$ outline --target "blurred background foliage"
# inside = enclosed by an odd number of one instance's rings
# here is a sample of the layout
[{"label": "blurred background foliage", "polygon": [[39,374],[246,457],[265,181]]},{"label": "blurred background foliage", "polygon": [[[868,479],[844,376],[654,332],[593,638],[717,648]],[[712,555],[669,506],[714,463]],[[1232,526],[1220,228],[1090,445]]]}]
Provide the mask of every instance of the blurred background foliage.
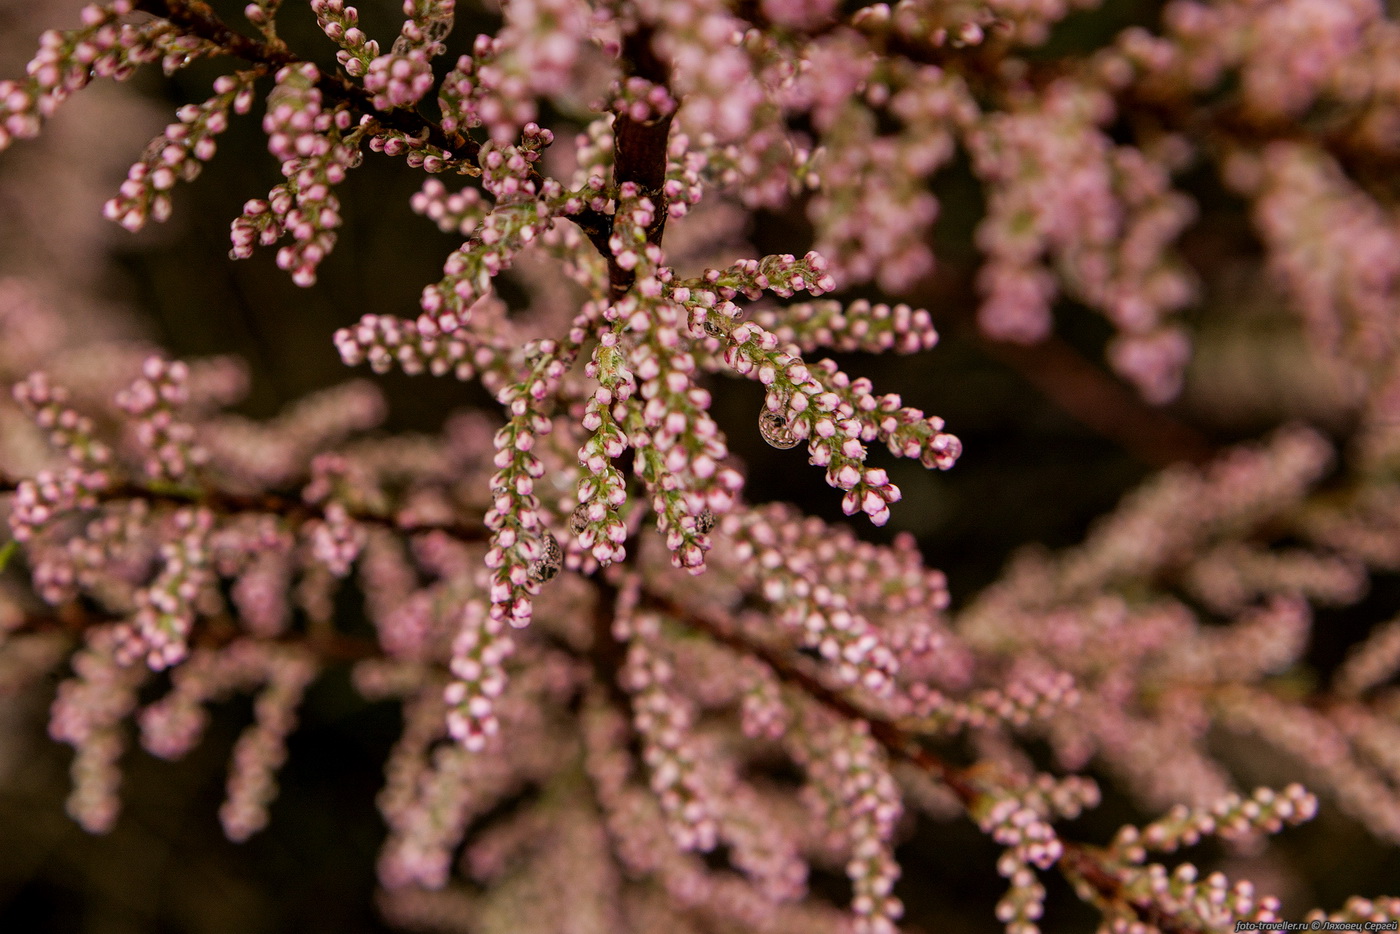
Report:
[{"label": "blurred background foliage", "polygon": [[[993,579],[1017,548],[1073,545],[1123,494],[1155,471],[1300,418],[1341,439],[1351,419],[1345,387],[1320,368],[1264,271],[1243,203],[1222,189],[1208,166],[1177,179],[1201,211],[1179,245],[1202,283],[1202,299],[1189,315],[1197,347],[1182,399],[1160,410],[1145,406],[1101,362],[1109,331],[1102,318],[1062,300],[1052,343],[1031,348],[991,344],[974,333],[974,231],[983,198],[963,159],[938,176],[937,272],[911,294],[843,293],[929,307],[943,338],[935,350],[907,357],[839,356],[841,367],[944,419],[965,444],[964,458],[948,473],[932,473],[876,449],[873,463],[888,469],[905,494],[887,528],[854,522],[858,534],[884,542],[900,530],[915,534],[929,564],[947,571],[955,609]],[[70,752],[43,735],[52,689],[0,698],[0,933],[35,934],[363,934],[387,930],[373,911],[375,853],[385,831],[374,807],[384,758],[400,727],[396,707],[359,700],[342,667],[321,678],[302,709],[269,828],[241,846],[224,840],[216,817],[230,748],[252,711],[246,698],[218,706],[208,736],[186,760],[169,764],[136,749],[125,756],[124,811],[112,835],[90,838],[64,814]],[[280,179],[255,114],[234,120],[200,179],[178,189],[173,219],[133,237],[119,230],[104,236],[108,263],[92,273],[101,299],[131,309],[131,329],[181,357],[229,354],[247,361],[252,385],[242,413],[265,418],[306,393],[357,376],[342,365],[329,336],[369,311],[408,314],[457,241],[408,209],[422,176],[392,159],[371,153],[340,190],[345,224],[315,288],[298,289],[264,249],[246,263],[228,261],[228,225],[246,199],[261,196]],[[966,821],[936,822],[919,816],[900,850],[908,929],[950,933],[999,931],[991,909],[1002,890],[992,843]],[[1400,857],[1330,808],[1321,818],[1275,843],[1284,858],[1265,863],[1217,851],[1190,854],[1201,864],[1224,864],[1287,896],[1297,908],[1383,892],[1400,878]],[[837,497],[799,453],[764,446],[754,425],[761,394],[749,381],[714,380],[714,415],[746,468],[750,501],[786,500],[830,521],[844,522]],[[490,402],[478,385],[395,373],[375,378],[391,404],[384,432],[436,432],[452,411]],[[111,152],[70,152],[53,185],[74,184],[53,223],[91,226],[142,144],[113,139]],[[221,62],[204,62],[168,79],[148,69],[121,91],[143,99],[128,121],[153,136],[180,104],[205,100]],[[1368,627],[1400,605],[1400,581],[1379,579],[1363,604],[1320,615],[1310,657],[1323,676]],[[1039,55],[1057,57],[1095,48],[1127,25],[1154,26],[1161,5],[1147,0],[1114,0],[1065,20]],[[0,3],[4,74],[18,74],[37,41],[36,26],[76,23],[75,3]],[[764,252],[801,252],[811,245],[800,203],[786,212],[758,212],[732,235]],[[305,3],[290,2],[278,27],[294,49],[333,61]],[[0,201],[0,274],[26,274],[22,211]],[[1094,915],[1050,877],[1046,932],[1087,931]],[[1140,814],[1109,790],[1105,804],[1080,820],[1080,837],[1100,840]],[[396,33],[399,0],[363,0],[359,6],[367,33],[384,38]],[[109,87],[86,109],[61,114],[50,134],[95,112],[128,113]],[[463,11],[453,41],[453,56],[496,19]],[[1244,784],[1292,778],[1262,751]],[[19,147],[0,157],[0,189],[32,159]],[[213,4],[230,23],[241,22],[238,2]],[[351,593],[342,603],[347,620],[359,611]],[[838,893],[844,879],[817,878]]]}]

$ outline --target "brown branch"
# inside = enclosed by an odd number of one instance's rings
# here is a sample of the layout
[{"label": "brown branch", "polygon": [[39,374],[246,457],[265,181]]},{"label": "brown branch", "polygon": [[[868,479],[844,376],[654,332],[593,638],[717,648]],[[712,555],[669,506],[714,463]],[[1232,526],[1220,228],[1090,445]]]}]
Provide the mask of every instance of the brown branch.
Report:
[{"label": "brown branch", "polygon": [[977,335],[978,346],[994,359],[1010,367],[1067,414],[1096,433],[1115,442],[1143,463],[1160,468],[1184,461],[1200,464],[1211,460],[1218,452],[1202,434],[1159,408],[1151,406],[1130,388],[1110,376],[1054,335],[1032,346],[996,341]]},{"label": "brown branch", "polygon": [[[155,488],[128,481],[106,488],[95,495],[99,503],[139,500],[155,505],[174,507],[202,507],[222,516],[249,514],[273,515],[294,525],[327,518],[324,507],[277,493],[240,494],[213,488]],[[425,534],[437,532],[466,543],[484,542],[488,537],[486,527],[457,522],[405,524],[387,515],[362,509],[347,509],[348,517],[357,522],[407,534]],[[15,493],[20,483],[0,475],[0,495]]]},{"label": "brown branch", "polygon": [[[667,149],[673,114],[637,121],[624,109],[614,117],[614,184],[633,183],[656,204],[655,220],[647,233],[647,243],[660,246],[668,212],[663,190],[667,163]],[[653,49],[653,28],[644,25],[624,37],[622,52],[626,72],[662,87],[668,87],[670,70]],[[635,272],[619,267],[610,249],[603,252],[608,264],[611,299],[615,302],[625,296],[635,281]]]},{"label": "brown branch", "polygon": [[1203,929],[1191,927],[1150,901],[1135,900],[1126,897],[1122,880],[1105,868],[1095,849],[1079,844],[1065,842],[1063,854],[1056,865],[1071,883],[1077,879],[1088,885],[1104,903],[1128,905],[1142,921],[1163,934],[1207,934]]},{"label": "brown branch", "polygon": [[[272,638],[255,636],[237,625],[234,620],[225,615],[199,618],[199,624],[192,634],[191,645],[198,648],[220,649],[241,638],[252,638],[261,642],[306,648],[324,663],[349,663],[385,657],[382,649],[374,640],[328,631],[285,633]],[[96,614],[77,601],[69,601],[54,608],[52,613],[27,613],[18,624],[4,631],[4,637],[58,633],[79,642],[87,630],[126,622],[124,618]]]}]

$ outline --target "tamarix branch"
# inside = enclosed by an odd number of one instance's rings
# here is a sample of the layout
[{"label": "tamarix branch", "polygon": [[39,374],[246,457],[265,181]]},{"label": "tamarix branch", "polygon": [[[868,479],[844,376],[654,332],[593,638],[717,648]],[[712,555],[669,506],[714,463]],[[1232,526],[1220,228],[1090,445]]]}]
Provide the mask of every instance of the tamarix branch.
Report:
[{"label": "tamarix branch", "polygon": [[[1114,934],[1258,931],[1290,923],[1394,931],[1400,898],[1373,892],[1308,913],[1258,881],[1196,866],[1220,853],[1267,855],[1290,827],[1335,810],[1393,850],[1400,842],[1400,621],[1374,624],[1333,672],[1310,667],[1316,608],[1351,605],[1400,564],[1400,32],[1378,0],[1169,0],[1146,26],[1073,32],[1063,0],[899,0],[500,0],[470,14],[495,32],[461,40],[455,0],[406,0],[397,36],[372,38],[344,0],[256,0],[238,15],[198,0],[121,0],[85,8],[76,27],[44,33],[24,78],[0,81],[0,150],[18,159],[63,103],[97,79],[218,64],[208,100],[183,106],[134,163],[101,213],[132,233],[167,219],[236,120],[260,121],[273,172],[229,222],[232,260],[269,250],[296,285],[314,289],[346,228],[347,179],[371,159],[424,175],[410,207],[457,241],[415,307],[378,308],[325,337],[348,366],[481,383],[498,405],[457,417],[436,436],[367,435],[386,414],[381,392],[364,380],[311,396],[264,424],[228,412],[247,390],[247,373],[229,359],[185,361],[77,327],[26,278],[0,279],[0,375],[14,391],[0,409],[0,483],[10,543],[0,590],[0,688],[16,691],[57,673],[49,733],[74,748],[69,814],[94,834],[121,821],[120,762],[132,733],[150,754],[174,760],[198,746],[218,700],[253,694],[253,721],[235,742],[220,821],[235,842],[263,830],[306,692],[330,669],[349,666],[363,699],[400,701],[404,729],[385,766],[379,909],[404,931],[896,932],[918,879],[898,852],[921,819],[970,822],[1001,854],[982,867],[1004,893],[980,929],[1038,933],[1052,884]],[[861,355],[925,354],[936,347],[939,187],[951,176],[983,201],[969,238],[968,324],[1069,412],[1164,469],[1065,551],[1022,551],[995,582],[958,608],[907,532],[875,545],[859,537],[904,509],[896,464],[952,469],[963,447],[943,422],[853,371]],[[1295,394],[1330,374],[1332,419],[1293,418],[1251,443],[1212,445],[1156,407],[1180,398],[1219,298],[1201,269],[1203,189],[1227,204],[1302,340]],[[742,430],[818,471],[855,529],[748,499],[733,434]],[[787,211],[791,252],[732,260],[745,217]],[[726,436],[715,400],[728,376],[758,383],[763,403]],[[1102,331],[1103,371],[1052,336],[1065,313]],[[1082,818],[1107,797],[1152,819],[1098,836]],[[1273,762],[1271,790],[1225,748],[1234,736]],[[345,594],[357,597],[372,630],[344,623]]]}]

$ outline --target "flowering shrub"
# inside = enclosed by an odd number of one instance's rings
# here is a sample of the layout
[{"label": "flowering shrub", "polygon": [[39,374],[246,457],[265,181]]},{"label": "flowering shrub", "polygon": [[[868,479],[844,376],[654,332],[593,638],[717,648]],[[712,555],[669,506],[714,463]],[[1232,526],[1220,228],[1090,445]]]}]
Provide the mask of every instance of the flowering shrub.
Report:
[{"label": "flowering shrub", "polygon": [[[1356,604],[1372,581],[1400,570],[1400,221],[1393,188],[1400,147],[1400,28],[1368,0],[1179,0],[1092,48],[1063,50],[1067,4],[673,0],[513,1],[470,14],[493,30],[456,49],[454,0],[406,0],[398,36],[381,46],[343,0],[310,0],[323,48],[292,41],[297,4],[258,0],[237,14],[194,0],[117,0],[83,9],[76,27],[45,33],[23,79],[0,81],[0,149],[19,153],[76,90],[158,62],[167,74],[216,63],[210,98],[183,107],[133,164],[102,213],[130,232],[172,218],[177,183],[198,177],[232,124],[254,111],[282,179],[230,220],[233,260],[269,249],[297,286],[314,287],[346,224],[345,183],[368,159],[396,159],[424,177],[410,207],[458,240],[415,308],[377,309],[325,336],[348,366],[481,383],[498,404],[457,417],[437,437],[373,437],[386,403],[370,382],[323,390],[263,424],[229,412],[249,387],[232,359],[177,360],[114,335],[74,327],[31,278],[0,279],[0,370],[14,389],[0,436],[10,566],[0,585],[0,684],[15,692],[57,671],[49,733],[74,748],[69,814],[95,834],[120,820],[120,760],[133,733],[150,754],[173,760],[196,748],[220,699],[253,694],[253,719],[234,745],[220,821],[233,841],[262,831],[306,691],[347,663],[362,697],[400,703],[403,730],[385,765],[379,907],[393,925],[428,930],[896,931],[910,886],[896,851],[918,819],[968,820],[1000,853],[984,867],[1005,879],[994,917],[1012,934],[1038,931],[1052,885],[1078,896],[1106,932],[1219,932],[1306,915],[1268,887],[1176,855],[1210,837],[1240,860],[1324,809],[1348,815],[1385,847],[1400,846],[1400,628],[1375,624],[1330,671],[1309,658],[1318,608]],[[934,314],[898,301],[932,280],[941,180],[961,171],[979,190],[976,327],[1075,414],[1164,468],[1065,551],[1022,550],[993,584],[953,608],[947,579],[924,565],[911,535],[863,539],[902,508],[897,459],[947,471],[963,450],[943,422],[823,354],[916,354],[935,348]],[[1280,406],[1295,419],[1250,442],[1218,450],[1156,407],[1179,398],[1213,295],[1183,246],[1208,183],[1239,201],[1306,351]],[[808,457],[855,528],[747,499],[735,432]],[[734,215],[786,213],[791,253],[732,258]],[[1052,334],[1069,306],[1101,315],[1112,382]],[[722,430],[714,401],[724,375],[758,382],[763,401],[751,424]],[[1373,891],[1305,916],[1341,922],[1394,921],[1400,900]],[[1145,817],[1106,835],[1084,830],[1106,792]],[[1253,787],[1247,754],[1277,759],[1278,788]],[[341,592],[357,593],[372,632],[355,632]]]}]

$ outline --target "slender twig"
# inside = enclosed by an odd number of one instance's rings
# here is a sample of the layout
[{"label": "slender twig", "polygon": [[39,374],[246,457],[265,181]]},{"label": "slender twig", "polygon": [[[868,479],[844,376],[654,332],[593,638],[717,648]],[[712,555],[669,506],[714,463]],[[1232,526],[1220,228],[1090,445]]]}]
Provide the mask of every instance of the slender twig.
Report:
[{"label": "slender twig", "polygon": [[[154,488],[130,480],[107,487],[94,495],[98,503],[138,500],[154,505],[173,507],[203,507],[220,516],[270,514],[298,526],[310,520],[325,520],[327,514],[322,506],[278,493],[241,494],[210,487],[180,487],[172,485]],[[357,522],[407,534],[440,533],[466,543],[484,542],[489,537],[485,527],[458,522],[423,523],[405,524],[388,515],[363,509],[347,509],[348,517]],[[0,475],[0,496],[16,492],[20,483]]]},{"label": "slender twig", "polygon": [[[614,183],[620,185],[631,182],[656,203],[655,219],[647,234],[647,243],[660,246],[668,212],[663,192],[669,136],[673,113],[637,121],[624,109],[616,115],[613,128],[614,142]],[[631,75],[643,78],[661,87],[668,87],[670,68],[656,53],[652,45],[653,29],[644,25],[624,37],[622,50],[624,66]],[[611,299],[618,301],[630,290],[635,281],[635,271],[620,267],[610,251],[603,253],[608,262]]]},{"label": "slender twig", "polygon": [[1052,336],[1032,346],[992,340],[978,335],[977,344],[990,357],[1012,368],[1061,410],[1097,434],[1115,442],[1141,462],[1159,468],[1182,462],[1200,464],[1210,461],[1219,452],[1200,432],[1161,409],[1147,404],[1137,393],[1102,370],[1064,341]]}]

